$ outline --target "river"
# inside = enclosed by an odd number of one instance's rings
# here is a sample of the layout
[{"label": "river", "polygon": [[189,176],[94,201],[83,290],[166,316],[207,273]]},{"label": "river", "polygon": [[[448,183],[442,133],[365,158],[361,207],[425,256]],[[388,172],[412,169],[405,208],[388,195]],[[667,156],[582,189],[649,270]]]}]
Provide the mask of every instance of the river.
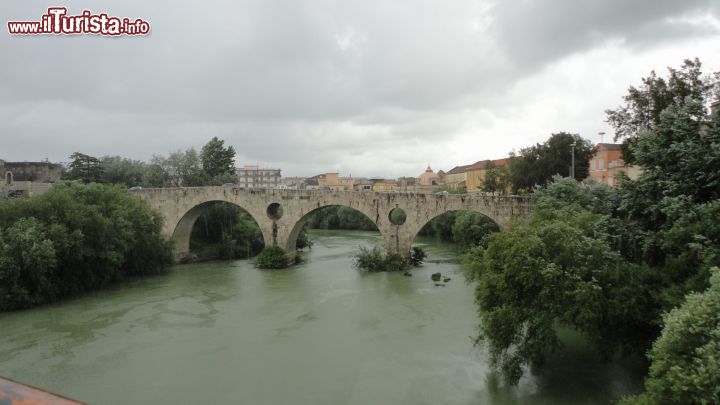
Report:
[{"label": "river", "polygon": [[[601,404],[640,389],[642,369],[638,364],[601,363],[576,335],[565,333],[566,350],[549,359],[547,370],[538,375],[526,375],[517,387],[508,387],[489,369],[484,351],[471,345],[478,318],[473,300],[473,287],[464,282],[461,266],[450,261],[457,256],[451,245],[420,239],[431,261],[412,271],[412,278],[393,273],[368,273],[352,269],[352,258],[359,245],[369,246],[382,242],[378,233],[353,231],[311,231],[315,246],[304,255],[304,263],[286,270],[258,270],[247,260],[213,262],[174,266],[169,274],[134,280],[106,290],[56,304],[30,310],[0,314],[0,375],[94,404],[150,403],[155,404],[205,403],[298,404]],[[437,271],[452,279],[444,286],[435,286],[429,276]]]}]

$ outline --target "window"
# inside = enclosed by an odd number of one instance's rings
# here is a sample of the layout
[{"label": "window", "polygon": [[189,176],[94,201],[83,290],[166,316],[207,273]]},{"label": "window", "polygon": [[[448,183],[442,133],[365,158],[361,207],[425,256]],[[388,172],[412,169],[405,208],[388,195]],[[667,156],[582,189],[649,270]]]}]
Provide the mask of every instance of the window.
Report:
[{"label": "window", "polygon": [[13,182],[13,177],[12,172],[7,172],[6,175],[6,183],[7,185],[11,185]]}]

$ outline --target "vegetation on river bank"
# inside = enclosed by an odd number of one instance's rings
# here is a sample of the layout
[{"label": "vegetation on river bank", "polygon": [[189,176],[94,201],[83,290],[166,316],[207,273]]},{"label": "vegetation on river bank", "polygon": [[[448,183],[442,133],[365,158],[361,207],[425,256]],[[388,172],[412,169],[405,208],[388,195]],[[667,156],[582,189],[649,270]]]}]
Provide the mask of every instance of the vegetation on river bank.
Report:
[{"label": "vegetation on river bank", "polygon": [[[651,353],[651,374],[646,382],[647,396],[625,399],[626,403],[696,403],[718,403],[720,394],[716,388],[720,380],[716,346],[720,340],[716,322],[706,325],[707,313],[700,310],[699,302],[711,302],[717,294],[714,286],[705,293],[709,298],[700,298],[692,293],[707,290],[712,267],[720,265],[720,146],[720,113],[708,114],[706,107],[714,82],[701,75],[699,61],[688,61],[678,70],[671,69],[667,80],[651,75],[640,88],[631,88],[624,107],[608,112],[610,122],[626,140],[627,151],[633,162],[645,169],[638,180],[623,179],[618,190],[589,182],[579,186],[574,180],[556,178],[551,184],[535,193],[535,208],[531,219],[509,225],[504,232],[492,234],[464,257],[468,279],[477,281],[476,299],[481,317],[478,340],[488,347],[493,365],[499,368],[509,383],[517,383],[526,364],[538,371],[548,351],[559,348],[556,326],[567,325],[583,333],[605,357],[617,352],[644,353],[659,336]],[[690,331],[679,325],[696,325]]]},{"label": "vegetation on river bank", "polygon": [[162,217],[141,201],[128,194],[123,187],[94,184],[85,185],[72,182],[57,185],[43,195],[27,199],[8,200],[0,203],[0,310],[19,309],[50,302],[100,288],[129,276],[158,273],[172,262],[172,244],[161,236]]}]

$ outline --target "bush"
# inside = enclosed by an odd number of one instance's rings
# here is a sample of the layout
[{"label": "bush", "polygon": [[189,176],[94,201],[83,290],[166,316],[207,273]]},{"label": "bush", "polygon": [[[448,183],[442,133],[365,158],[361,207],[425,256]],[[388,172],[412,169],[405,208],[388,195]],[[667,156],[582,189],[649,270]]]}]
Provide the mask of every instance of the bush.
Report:
[{"label": "bush", "polygon": [[162,217],[143,202],[132,196],[122,187],[95,184],[63,183],[56,186],[43,195],[37,197],[0,202],[0,310],[18,309],[49,302],[99,288],[130,275],[157,273],[172,261],[172,244],[161,236]]},{"label": "bush", "polygon": [[280,269],[288,267],[289,261],[287,256],[283,249],[278,246],[268,246],[263,249],[256,259],[256,265],[258,268],[269,269]]},{"label": "bush", "polygon": [[354,266],[359,269],[366,270],[372,272],[395,271],[403,271],[408,269],[409,265],[406,259],[399,255],[387,255],[380,247],[376,246],[371,249],[360,246],[360,252],[354,256]]},{"label": "bush", "polygon": [[427,256],[424,250],[420,247],[416,247],[418,246],[412,248],[411,252],[410,261],[413,266],[419,266]]},{"label": "bush", "polygon": [[654,403],[681,404],[703,404],[720,403],[720,269],[715,267],[710,281],[711,285],[705,292],[689,294],[684,304],[664,315],[664,327],[660,336],[654,343],[649,355],[651,362],[650,373],[645,382],[646,392],[640,396],[625,398],[620,402],[624,405]]}]

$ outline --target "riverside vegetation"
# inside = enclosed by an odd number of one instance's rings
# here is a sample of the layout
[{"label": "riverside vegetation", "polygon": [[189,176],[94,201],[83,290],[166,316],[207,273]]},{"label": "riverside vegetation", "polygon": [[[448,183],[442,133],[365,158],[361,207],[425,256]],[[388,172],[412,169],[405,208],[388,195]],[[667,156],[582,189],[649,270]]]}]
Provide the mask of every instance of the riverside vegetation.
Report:
[{"label": "riverside vegetation", "polygon": [[10,200],[0,203],[0,310],[14,310],[50,302],[100,288],[119,280],[132,276],[159,273],[172,262],[172,244],[161,236],[162,217],[141,201],[128,194],[124,187],[93,184],[86,185],[70,182],[55,186],[45,194],[28,199]]},{"label": "riverside vegetation", "polygon": [[562,347],[556,329],[560,324],[582,332],[603,356],[649,351],[650,369],[644,394],[623,399],[623,404],[670,403],[696,404],[720,402],[720,367],[717,362],[720,344],[720,324],[717,316],[720,249],[720,113],[708,114],[706,106],[714,90],[717,98],[719,73],[703,77],[699,60],[688,61],[679,69],[671,69],[667,80],[651,74],[639,88],[631,87],[622,107],[608,111],[608,119],[625,143],[625,158],[645,170],[635,182],[625,178],[616,190],[590,182],[583,186],[570,179],[556,178],[550,185],[535,192],[535,208],[531,219],[509,225],[504,231],[491,234],[464,256],[468,279],[477,282],[476,297],[481,320],[477,342],[487,346],[492,362],[510,383],[518,383],[525,366],[540,371],[548,352]]}]

